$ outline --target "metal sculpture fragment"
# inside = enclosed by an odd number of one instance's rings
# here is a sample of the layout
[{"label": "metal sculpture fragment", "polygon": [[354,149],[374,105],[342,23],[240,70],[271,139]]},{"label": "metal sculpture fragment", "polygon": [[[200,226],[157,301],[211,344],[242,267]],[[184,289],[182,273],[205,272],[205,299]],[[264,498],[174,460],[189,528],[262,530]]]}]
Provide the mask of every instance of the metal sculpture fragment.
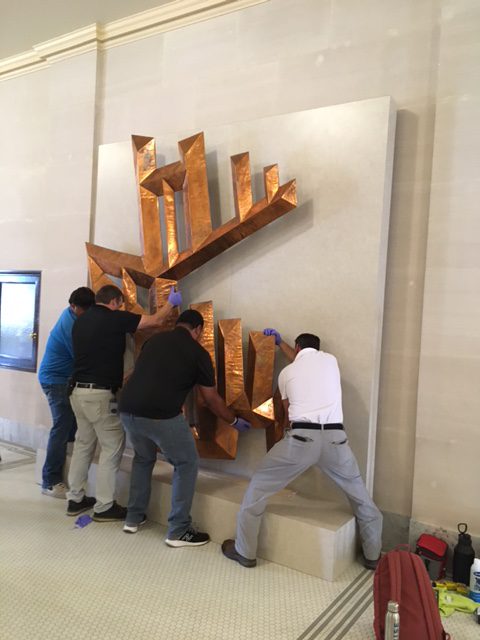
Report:
[{"label": "metal sculpture fragment", "polygon": [[[264,336],[262,332],[250,332],[247,365],[247,382],[244,381],[244,366],[241,319],[219,320],[218,327],[218,378],[217,387],[227,405],[233,409],[237,414],[251,422],[252,427],[266,429],[267,450],[283,436],[281,404],[276,403],[272,394],[275,345],[273,336]],[[193,408],[191,402],[186,412],[193,427],[199,455],[204,458],[217,458],[234,459],[237,451],[238,433],[233,427],[213,415],[204,404],[201,398],[197,394]],[[214,363],[216,362],[214,337],[213,306],[211,302],[190,305],[204,315],[205,325],[201,343],[209,352]]]},{"label": "metal sculpture fragment", "polygon": [[[277,164],[264,168],[265,197],[254,204],[252,198],[249,153],[239,154],[231,158],[234,195],[235,217],[216,229],[212,228],[203,132],[179,142],[180,161],[158,168],[156,166],[154,138],[139,136],[132,136],[139,199],[142,255],[138,256],[87,243],[87,253],[104,273],[121,278],[121,268],[131,269],[156,277],[181,279],[227,249],[296,207],[296,183],[293,179],[280,187]],[[183,191],[183,208],[187,248],[180,253],[174,193]],[[163,248],[158,197],[164,197],[166,240],[166,252]]]},{"label": "metal sculpture fragment", "polygon": [[[155,142],[153,137],[132,136],[132,142],[139,204],[142,256],[134,255],[87,243],[88,261],[91,285],[95,291],[105,284],[121,284],[127,310],[139,313],[154,313],[158,305],[166,303],[170,286],[227,249],[296,207],[296,183],[294,179],[280,186],[278,165],[264,167],[265,197],[253,203],[249,154],[244,152],[231,157],[235,216],[213,230],[209,196],[204,135],[199,133],[178,142],[180,160],[157,168]],[[219,321],[217,374],[219,391],[235,412],[250,421],[253,427],[266,429],[267,449],[281,437],[281,400],[272,394],[274,350],[274,339],[259,332],[250,332],[246,384],[244,380],[241,319]],[[238,432],[233,428],[210,413],[197,395],[190,408],[191,420],[200,457],[234,459],[237,450]],[[205,320],[202,342],[216,363],[212,302],[191,305],[201,312]],[[137,353],[143,343],[157,329],[135,335],[135,349]],[[183,227],[179,222],[175,196],[180,191],[183,196]],[[179,312],[173,310],[159,330],[167,330],[173,327]],[[159,198],[163,198],[163,239]],[[139,291],[144,291],[143,299],[139,300]],[[181,239],[179,229],[185,229]]]}]

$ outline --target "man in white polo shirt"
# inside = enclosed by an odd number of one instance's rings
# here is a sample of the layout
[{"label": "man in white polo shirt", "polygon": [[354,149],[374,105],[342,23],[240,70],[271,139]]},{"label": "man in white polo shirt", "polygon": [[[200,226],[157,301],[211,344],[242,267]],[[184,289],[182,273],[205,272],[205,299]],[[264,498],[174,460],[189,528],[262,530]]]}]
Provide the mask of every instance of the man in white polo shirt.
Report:
[{"label": "man in white polo shirt", "polygon": [[225,540],[222,545],[224,555],[246,567],[254,567],[256,563],[257,540],[262,517],[269,497],[280,490],[313,465],[318,467],[345,492],[358,522],[363,551],[363,565],[369,569],[375,569],[381,552],[382,515],[369,496],[343,427],[342,399],[340,375],[336,357],[320,350],[320,341],[317,336],[305,333],[296,337],[294,349],[284,342],[275,329],[265,329],[264,334],[275,336],[275,342],[292,362],[280,372],[278,383],[285,411],[285,421],[287,428],[284,438],[269,451],[254,474],[244,497],[237,519],[236,540]]}]

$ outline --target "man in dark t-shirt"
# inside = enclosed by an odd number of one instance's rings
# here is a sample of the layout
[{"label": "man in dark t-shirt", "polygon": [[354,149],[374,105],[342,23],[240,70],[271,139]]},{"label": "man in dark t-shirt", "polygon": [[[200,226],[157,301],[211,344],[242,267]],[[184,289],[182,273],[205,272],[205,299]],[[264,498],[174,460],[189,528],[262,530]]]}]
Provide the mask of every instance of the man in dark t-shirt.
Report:
[{"label": "man in dark t-shirt", "polygon": [[210,355],[198,342],[203,330],[204,319],[198,311],[188,309],[179,316],[174,330],[156,335],[146,342],[138,359],[133,373],[122,391],[119,407],[121,420],[134,447],[135,455],[132,466],[129,502],[124,531],[128,533],[136,533],[139,525],[144,524],[150,496],[152,471],[156,461],[157,447],[161,449],[168,462],[174,466],[172,486],[172,505],[168,520],[166,544],[173,547],[205,545],[210,539],[207,533],[197,531],[193,528],[190,513],[198,470],[198,457],[193,436],[181,409],[187,395],[194,386],[198,389],[209,410],[241,432],[250,429],[250,423],[236,416],[227,406],[215,388],[215,376]]},{"label": "man in dark t-shirt", "polygon": [[[70,398],[78,428],[70,467],[67,515],[76,515],[94,507],[93,520],[100,521],[124,520],[127,510],[114,501],[115,482],[125,443],[125,434],[118,416],[115,394],[123,382],[123,361],[127,334],[137,330],[156,326],[162,323],[173,307],[181,304],[181,294],[172,288],[167,303],[152,315],[142,315],[120,310],[123,300],[121,289],[113,285],[106,285],[99,290],[95,297],[96,304],[79,318],[72,331],[74,358],[73,383],[74,387]],[[96,499],[85,495],[89,468],[98,442],[101,448],[96,479]]]}]

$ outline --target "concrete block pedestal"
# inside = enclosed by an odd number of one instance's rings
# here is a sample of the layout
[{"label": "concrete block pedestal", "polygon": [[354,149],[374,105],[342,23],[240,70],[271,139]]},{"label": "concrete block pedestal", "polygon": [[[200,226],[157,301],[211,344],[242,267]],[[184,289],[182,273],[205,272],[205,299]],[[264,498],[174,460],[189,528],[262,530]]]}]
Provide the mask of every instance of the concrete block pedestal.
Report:
[{"label": "concrete block pedestal", "polygon": [[[286,488],[271,498],[264,516],[259,538],[258,557],[330,581],[336,580],[348,566],[354,562],[356,553],[356,537],[355,520],[347,506],[334,500],[320,500],[303,496]],[[201,470],[198,477],[191,517],[200,529],[208,532],[214,542],[220,543],[235,536],[236,518],[242,499],[248,485],[248,479],[219,472]],[[153,474],[151,499],[147,515],[148,519],[166,526],[171,500],[171,483],[173,468],[166,462],[158,459]],[[117,489],[118,503],[127,505],[133,451],[126,449],[117,479]],[[36,481],[41,484],[41,470],[45,457],[45,449],[37,449]],[[87,494],[95,496],[95,475],[97,466],[94,461],[90,470]]]}]

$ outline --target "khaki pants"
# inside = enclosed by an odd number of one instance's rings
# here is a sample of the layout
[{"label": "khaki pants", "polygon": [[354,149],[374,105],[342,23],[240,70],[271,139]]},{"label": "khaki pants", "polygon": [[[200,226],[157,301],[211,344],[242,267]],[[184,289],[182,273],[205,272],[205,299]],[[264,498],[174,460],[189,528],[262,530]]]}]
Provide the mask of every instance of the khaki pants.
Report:
[{"label": "khaki pants", "polygon": [[100,453],[96,478],[96,503],[94,507],[95,512],[100,513],[109,509],[113,505],[117,470],[118,472],[125,444],[125,435],[118,414],[111,413],[110,403],[115,400],[113,393],[107,390],[75,388],[70,398],[71,403],[77,422],[77,430],[70,467],[68,480],[70,489],[67,494],[67,498],[79,503],[85,495],[89,469],[95,452],[97,440],[100,446]]}]

